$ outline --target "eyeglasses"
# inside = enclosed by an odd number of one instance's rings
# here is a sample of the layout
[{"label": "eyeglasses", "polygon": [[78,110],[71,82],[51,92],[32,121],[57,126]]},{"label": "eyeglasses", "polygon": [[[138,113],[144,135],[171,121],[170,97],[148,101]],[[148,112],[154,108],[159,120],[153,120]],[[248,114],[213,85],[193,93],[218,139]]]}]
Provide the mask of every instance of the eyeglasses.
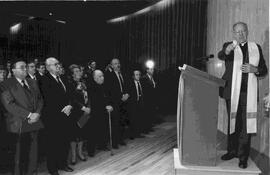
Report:
[{"label": "eyeglasses", "polygon": [[60,66],[60,63],[56,63],[52,64],[48,64],[50,65],[55,66]]},{"label": "eyeglasses", "polygon": [[238,34],[238,35],[243,34],[247,32],[246,30],[242,31],[233,31],[233,33]]},{"label": "eyeglasses", "polygon": [[21,66],[17,68],[14,68],[14,69],[27,70],[27,66]]}]

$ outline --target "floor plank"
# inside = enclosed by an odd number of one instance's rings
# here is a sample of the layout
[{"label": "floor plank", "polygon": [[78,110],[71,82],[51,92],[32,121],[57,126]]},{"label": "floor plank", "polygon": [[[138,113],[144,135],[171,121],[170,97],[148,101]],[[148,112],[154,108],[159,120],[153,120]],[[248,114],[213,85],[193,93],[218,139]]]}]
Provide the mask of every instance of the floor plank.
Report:
[{"label": "floor plank", "polygon": [[[100,152],[94,157],[89,159],[85,162],[80,162],[74,167],[75,171],[71,173],[68,173],[60,171],[59,173],[62,175],[149,175],[170,175],[174,173],[173,160],[173,150],[176,146],[176,123],[175,116],[170,116],[168,120],[161,124],[154,127],[154,131],[148,134],[147,134],[145,138],[139,138],[132,140],[127,140],[127,146],[122,146],[119,150],[114,150],[114,154],[115,155],[111,156],[109,151],[104,151]],[[39,175],[46,175],[49,173],[42,171],[44,172],[39,172]]]}]

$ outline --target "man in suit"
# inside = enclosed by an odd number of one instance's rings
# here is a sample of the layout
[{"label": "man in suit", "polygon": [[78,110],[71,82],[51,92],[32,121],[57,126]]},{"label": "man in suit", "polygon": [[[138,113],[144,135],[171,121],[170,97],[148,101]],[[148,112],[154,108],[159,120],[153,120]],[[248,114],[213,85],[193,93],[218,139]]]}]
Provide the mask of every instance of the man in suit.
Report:
[{"label": "man in suit", "polygon": [[134,137],[141,137],[140,134],[144,127],[145,128],[144,124],[145,125],[143,117],[143,93],[142,89],[143,89],[140,81],[141,77],[141,73],[140,70],[136,69],[133,72],[132,81],[129,85],[128,91],[130,95],[130,97],[128,101],[129,105],[129,109],[130,129],[130,139],[134,139]]},{"label": "man in suit", "polygon": [[36,82],[26,77],[27,76],[26,63],[22,60],[18,60],[12,65],[12,69],[14,77],[10,78],[3,82],[1,86],[1,100],[4,107],[6,111],[6,125],[8,132],[14,133],[16,140],[15,163],[14,174],[27,174],[31,175],[37,171],[37,135],[39,129],[43,128],[43,124],[39,119],[43,105],[43,101],[38,86]]},{"label": "man in suit", "polygon": [[[147,67],[146,69],[146,73],[142,78],[142,82],[144,95],[145,113],[145,120],[149,128],[148,129],[150,129],[153,124],[157,119],[154,117],[156,117],[157,99],[157,83],[153,76],[154,74],[154,68],[152,67]],[[146,130],[145,132],[147,132],[147,129]]]},{"label": "man in suit", "polygon": [[[94,155],[95,147],[97,145],[99,149],[106,150],[107,148],[107,143],[109,134],[108,117],[108,113],[113,111],[113,108],[111,104],[111,100],[106,96],[104,86],[104,77],[103,72],[99,70],[95,70],[93,73],[93,79],[94,81],[89,91],[89,96],[91,103],[91,116],[90,121],[88,126],[89,130],[90,130],[88,135],[90,136],[88,142],[88,147],[89,155],[92,156]],[[98,135],[95,133],[99,133]]]},{"label": "man in suit", "polygon": [[27,74],[28,72],[27,78],[31,78],[33,80],[37,80],[36,73],[36,66],[34,61],[31,61],[27,63]]},{"label": "man in suit", "polygon": [[11,62],[9,59],[6,64],[7,72],[7,78],[9,78],[13,76],[12,74],[11,67]]},{"label": "man in suit", "polygon": [[87,65],[88,65],[86,70],[85,70],[87,74],[88,78],[92,78],[92,75],[95,70],[96,70],[96,61],[92,60],[90,60]]},{"label": "man in suit", "polygon": [[44,76],[46,71],[45,64],[46,63],[41,62],[43,63],[40,62],[36,64],[36,68],[37,72],[36,73],[36,77],[38,80],[43,76]]},{"label": "man in suit", "polygon": [[44,122],[46,135],[47,153],[47,167],[50,174],[54,175],[58,175],[58,170],[63,170],[69,172],[74,170],[67,165],[67,161],[69,146],[69,133],[68,133],[71,122],[71,120],[69,116],[72,108],[71,103],[71,96],[70,87],[67,81],[64,77],[60,77],[60,66],[59,61],[55,58],[51,57],[47,58],[45,63],[48,73],[41,79],[40,83],[40,87],[44,100],[44,108],[42,112],[42,121]]},{"label": "man in suit", "polygon": [[248,41],[248,28],[246,23],[239,22],[233,25],[233,36],[235,40],[231,42],[227,42],[223,45],[223,49],[218,54],[218,58],[225,61],[226,70],[222,78],[222,79],[226,80],[225,88],[220,93],[222,97],[226,99],[226,102],[228,114],[228,132],[227,153],[220,158],[223,160],[229,160],[235,157],[239,157],[239,168],[246,168],[250,148],[251,134],[256,133],[257,127],[256,119],[257,111],[257,97],[258,87],[257,78],[266,75],[267,71],[261,48],[258,44]]},{"label": "man in suit", "polygon": [[7,77],[7,69],[3,66],[5,65],[0,65],[0,82],[3,82]]},{"label": "man in suit", "polygon": [[113,148],[117,149],[118,148],[118,144],[122,145],[126,145],[124,141],[125,121],[126,123],[127,118],[126,101],[128,100],[129,96],[127,92],[127,82],[121,72],[121,68],[120,61],[115,58],[111,60],[111,65],[113,69],[113,71],[111,72],[107,72],[107,74],[105,74],[105,82],[106,94],[112,101],[113,109],[114,109],[112,113],[112,130],[113,144]]}]

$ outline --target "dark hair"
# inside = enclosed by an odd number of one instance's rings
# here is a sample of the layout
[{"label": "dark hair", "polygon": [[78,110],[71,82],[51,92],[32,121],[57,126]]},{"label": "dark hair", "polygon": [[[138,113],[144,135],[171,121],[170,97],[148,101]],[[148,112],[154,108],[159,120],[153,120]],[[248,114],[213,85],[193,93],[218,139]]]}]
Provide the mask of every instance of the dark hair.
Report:
[{"label": "dark hair", "polygon": [[35,61],[34,60],[31,60],[27,61],[27,65],[28,64],[34,63],[35,65]]},{"label": "dark hair", "polygon": [[40,68],[41,66],[45,66],[45,63],[43,62],[38,62],[36,65],[37,68]]},{"label": "dark hair", "polygon": [[14,69],[17,62],[25,62],[26,64],[26,60],[22,58],[16,58],[12,60],[11,63],[11,69]]},{"label": "dark hair", "polygon": [[88,66],[90,66],[93,62],[97,62],[95,60],[91,60],[88,62]]},{"label": "dark hair", "polygon": [[7,72],[7,70],[6,66],[2,65],[0,65],[0,70],[3,70]]}]

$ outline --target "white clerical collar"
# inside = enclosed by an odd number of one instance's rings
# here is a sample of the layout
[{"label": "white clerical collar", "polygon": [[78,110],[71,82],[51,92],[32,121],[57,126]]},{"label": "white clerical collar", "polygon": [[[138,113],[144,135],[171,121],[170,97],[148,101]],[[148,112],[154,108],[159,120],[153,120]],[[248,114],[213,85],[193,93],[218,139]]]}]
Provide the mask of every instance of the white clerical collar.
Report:
[{"label": "white clerical collar", "polygon": [[242,46],[243,47],[247,42],[247,41],[239,44]]}]

